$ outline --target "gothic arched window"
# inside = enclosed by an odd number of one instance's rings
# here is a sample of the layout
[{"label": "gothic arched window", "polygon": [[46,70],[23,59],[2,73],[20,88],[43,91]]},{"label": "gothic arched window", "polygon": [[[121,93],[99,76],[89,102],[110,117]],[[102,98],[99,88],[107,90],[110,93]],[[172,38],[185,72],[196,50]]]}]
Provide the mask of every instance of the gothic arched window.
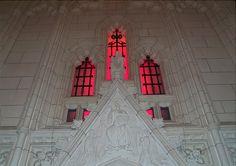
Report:
[{"label": "gothic arched window", "polygon": [[162,78],[161,79],[160,67],[157,63],[153,63],[155,62],[148,56],[146,56],[146,58],[143,63],[143,64],[140,65],[140,72],[142,87],[142,94],[147,95],[152,95],[165,94],[164,89]]},{"label": "gothic arched window", "polygon": [[82,63],[82,64],[76,67],[75,72],[74,79],[71,96],[92,96],[94,95],[95,77],[95,67],[92,63],[90,59],[87,56]]},{"label": "gothic arched window", "polygon": [[122,56],[124,59],[124,67],[125,69],[124,80],[128,80],[128,60],[127,56],[126,39],[126,35],[123,33],[118,30],[120,29],[115,29],[113,32],[108,34],[108,38],[107,55],[107,63],[106,78],[107,80],[111,80],[111,57],[116,55],[116,51],[119,51],[121,57]]}]

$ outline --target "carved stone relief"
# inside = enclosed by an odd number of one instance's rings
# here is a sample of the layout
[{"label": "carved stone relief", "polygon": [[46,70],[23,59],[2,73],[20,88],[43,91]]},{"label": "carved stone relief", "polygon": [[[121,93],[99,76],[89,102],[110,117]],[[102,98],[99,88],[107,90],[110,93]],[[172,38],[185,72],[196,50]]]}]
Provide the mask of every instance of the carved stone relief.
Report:
[{"label": "carved stone relief", "polygon": [[231,144],[227,145],[227,146],[229,153],[230,156],[233,164],[236,165],[236,142],[235,144]]},{"label": "carved stone relief", "polygon": [[222,133],[224,140],[225,143],[230,157],[233,164],[236,165],[236,133],[235,129],[224,129],[222,132]]},{"label": "carved stone relief", "polygon": [[208,150],[207,146],[208,147],[206,142],[199,143],[191,142],[183,142],[181,146],[179,147],[178,148],[179,151],[186,160],[190,165],[210,165],[211,163],[210,155],[209,154]]},{"label": "carved stone relief", "polygon": [[1,146],[0,144],[0,166],[5,166],[7,162],[8,158],[10,154],[10,150],[12,148],[8,146]]},{"label": "carved stone relief", "polygon": [[60,152],[60,150],[56,148],[52,145],[43,146],[37,145],[39,146],[33,146],[32,149],[32,154],[31,156],[28,164],[34,166],[51,166],[54,162],[58,156]]},{"label": "carved stone relief", "polygon": [[5,166],[8,160],[8,158],[10,155],[12,148],[13,145],[16,140],[16,135],[12,133],[12,134],[2,132],[0,135],[0,166]]},{"label": "carved stone relief", "polygon": [[[137,165],[146,166],[154,166],[158,165],[169,166],[176,165],[172,158],[167,156],[165,152],[162,147],[157,144],[151,135],[149,130],[147,130],[143,124],[139,121],[136,115],[134,110],[123,100],[119,94],[117,90],[117,94],[113,96],[107,106],[105,106],[101,112],[101,114],[94,124],[91,126],[82,142],[78,147],[67,165],[73,166],[74,165],[89,166],[94,165],[116,165],[122,163],[127,163],[127,165],[131,165],[137,163]],[[104,164],[109,161],[116,158],[120,158],[120,159],[109,164]]]}]

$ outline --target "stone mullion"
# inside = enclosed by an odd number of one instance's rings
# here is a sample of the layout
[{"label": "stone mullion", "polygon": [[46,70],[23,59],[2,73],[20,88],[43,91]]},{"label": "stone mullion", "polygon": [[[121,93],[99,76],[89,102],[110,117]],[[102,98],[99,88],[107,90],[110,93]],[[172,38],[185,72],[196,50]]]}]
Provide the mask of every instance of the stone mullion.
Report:
[{"label": "stone mullion", "polygon": [[[102,83],[105,79],[105,74],[107,73],[104,73],[106,69],[105,65],[106,65],[104,60],[99,57],[97,60],[95,65],[96,69],[95,89],[94,88],[95,92],[95,96],[98,95],[99,95],[99,89],[102,85]],[[102,52],[106,55],[105,51]],[[105,70],[104,68],[105,66]]]},{"label": "stone mullion", "polygon": [[71,70],[71,65],[68,65],[68,68],[66,64],[63,64],[66,66],[64,67],[65,69],[61,79],[61,85],[60,90],[61,88],[60,94],[58,98],[55,111],[57,112],[55,113],[54,114],[54,118],[58,119],[58,121],[60,120],[61,122],[65,122],[64,116],[63,116],[65,112],[64,105],[62,105],[64,97],[68,96],[69,94],[70,96],[71,89],[67,89],[71,87],[71,85],[69,85],[71,82],[71,78],[66,76],[72,72],[70,72]]},{"label": "stone mullion", "polygon": [[70,83],[70,76],[69,79],[66,77],[67,73],[70,73],[66,66],[66,63],[65,65],[65,69],[63,75],[61,77],[61,81],[60,94],[58,94],[59,96],[56,102],[56,107],[54,111],[55,111],[54,114],[53,119],[55,119],[55,118],[62,123],[65,120],[63,116],[65,110],[64,109],[63,100],[65,96],[67,96],[70,90],[70,89],[66,88],[68,87],[68,83]]},{"label": "stone mullion", "polygon": [[[47,69],[43,78],[46,82],[46,84],[41,84],[46,86],[41,86],[41,91],[38,93],[42,94],[42,98],[45,100],[47,97],[48,91],[50,87],[50,81],[51,83],[53,73],[54,73],[53,69],[55,68],[57,59],[60,54],[60,52],[62,52],[61,48],[60,48],[63,41],[63,33],[65,33],[64,28],[65,30],[65,23],[64,23],[67,17],[65,16],[64,15],[61,19],[59,16],[58,26],[59,24],[57,31],[56,30],[56,35],[54,39],[52,45],[52,47],[46,55],[46,57],[49,53],[49,60],[43,62],[47,64]],[[40,115],[42,112],[43,107],[41,105],[38,116],[37,114],[37,122],[39,122],[41,117]],[[36,126],[37,129],[39,127],[37,123]]]},{"label": "stone mullion", "polygon": [[[181,83],[178,76],[180,74],[177,72],[174,73],[173,71],[175,71],[178,65],[179,64],[174,63],[174,59],[172,57],[172,64],[171,62],[172,70],[172,78],[173,76],[176,84],[177,84],[175,88],[175,92],[176,92],[175,96],[178,102],[177,101],[178,105],[177,103],[180,113],[181,111],[181,115],[179,116],[183,116],[184,122],[187,122],[188,118],[186,118],[187,112],[186,108],[185,110],[182,104],[183,102],[183,96],[184,98],[183,90],[181,88]],[[181,94],[182,98],[180,98],[180,96],[176,94]],[[186,105],[185,107],[187,107]],[[172,46],[172,43],[171,44]],[[173,52],[174,54],[174,51]]]},{"label": "stone mullion", "polygon": [[[53,80],[53,75],[55,75],[56,81],[56,82],[60,80],[59,76],[63,74],[61,73],[57,73],[59,72],[55,70],[59,67],[57,67],[57,65],[61,66],[59,68],[63,68],[62,64],[59,60],[63,58],[63,47],[61,46],[65,45],[67,38],[66,36],[68,31],[69,26],[66,25],[70,25],[70,21],[71,19],[66,16],[65,16],[64,20],[69,20],[69,22],[65,22],[61,23],[64,24],[62,29],[61,34],[59,34],[58,44],[55,51],[55,55],[56,55],[59,56],[57,59],[56,57],[50,62],[49,60],[49,64],[53,64],[49,72],[49,78],[50,78],[48,82],[47,89],[45,95],[46,100],[49,100],[49,105],[50,103],[49,110],[51,107],[53,98],[57,98],[56,109],[57,111],[58,105],[58,101],[60,97],[61,96],[56,93],[59,90],[54,86],[50,86],[55,82],[51,82],[55,80]],[[46,123],[45,124],[41,124],[43,120],[43,116],[39,115],[38,116],[37,120],[38,124],[36,124],[36,127],[39,128],[39,126],[44,127],[45,127]],[[49,99],[47,99],[51,94],[49,94],[51,89],[49,88],[52,88],[52,92],[51,90],[52,95]],[[40,110],[41,114],[44,114],[43,106],[42,108],[41,106],[42,113]],[[53,117],[53,119],[59,119],[62,117],[56,117]],[[50,109],[47,115],[46,119],[48,119],[48,115],[50,111]],[[62,86],[62,79],[60,82],[61,86]],[[60,91],[64,91],[62,90],[64,89],[60,88]],[[65,70],[64,71],[65,73]],[[61,58],[60,57],[61,56]]]}]

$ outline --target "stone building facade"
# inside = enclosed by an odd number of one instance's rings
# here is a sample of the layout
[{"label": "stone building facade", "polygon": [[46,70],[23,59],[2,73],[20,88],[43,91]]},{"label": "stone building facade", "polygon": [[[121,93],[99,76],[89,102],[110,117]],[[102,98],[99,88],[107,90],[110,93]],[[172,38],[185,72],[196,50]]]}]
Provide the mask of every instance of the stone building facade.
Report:
[{"label": "stone building facade", "polygon": [[[167,1],[125,1],[121,0],[103,1],[0,1],[0,8],[0,166],[23,166],[27,165],[42,166],[54,165],[109,166],[124,165],[128,166],[175,165],[232,166],[236,164],[236,135],[235,124],[236,120],[235,35],[235,1],[197,1],[191,0]],[[108,36],[114,29],[118,29],[127,36],[127,57],[128,79],[124,79],[118,74],[124,70],[111,69],[119,73],[107,81],[107,44]],[[143,95],[142,90],[139,67],[147,56],[160,65],[165,93],[160,95]],[[72,97],[71,93],[74,77],[75,68],[88,57],[96,68],[94,88],[94,95]],[[171,119],[166,121],[159,112],[162,107],[168,107]],[[68,122],[68,110],[76,110],[76,116],[74,122]],[[149,107],[153,109],[154,117],[150,117],[146,111]],[[85,109],[90,111],[89,116],[84,120],[83,113]]]}]

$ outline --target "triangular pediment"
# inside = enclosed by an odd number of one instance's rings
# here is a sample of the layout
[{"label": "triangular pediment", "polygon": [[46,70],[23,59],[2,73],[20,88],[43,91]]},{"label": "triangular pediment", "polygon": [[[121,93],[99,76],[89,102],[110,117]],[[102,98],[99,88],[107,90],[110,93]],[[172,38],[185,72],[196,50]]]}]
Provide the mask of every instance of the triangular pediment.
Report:
[{"label": "triangular pediment", "polygon": [[162,137],[157,127],[141,108],[132,95],[127,92],[127,87],[119,80],[113,82],[109,90],[102,98],[99,102],[96,109],[92,112],[90,116],[79,129],[75,137],[65,151],[68,153],[60,157],[56,164],[57,165],[80,166],[102,166],[108,164],[107,166],[111,165],[111,163],[118,165],[120,164],[129,166],[136,165],[144,166],[167,165],[165,166],[185,165],[184,161],[179,156],[173,149],[171,149]]}]

